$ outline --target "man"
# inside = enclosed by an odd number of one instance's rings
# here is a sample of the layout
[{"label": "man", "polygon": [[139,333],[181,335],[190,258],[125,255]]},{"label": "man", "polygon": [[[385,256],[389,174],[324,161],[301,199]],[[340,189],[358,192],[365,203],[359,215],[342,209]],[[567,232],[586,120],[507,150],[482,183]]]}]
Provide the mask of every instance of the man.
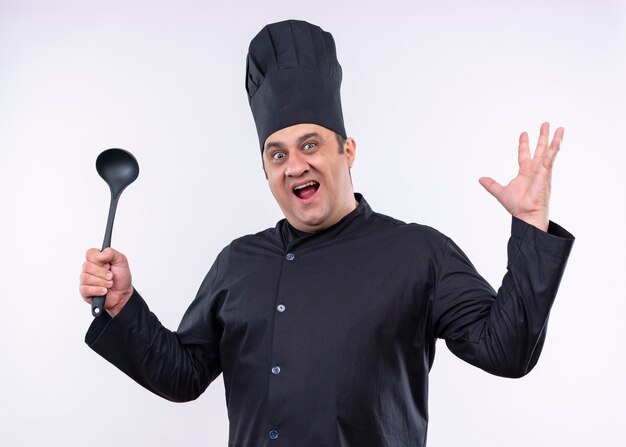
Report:
[{"label": "man", "polygon": [[305,22],[287,21],[266,26],[250,43],[246,85],[262,151],[263,167],[271,190],[286,218],[265,231],[232,241],[218,256],[175,333],[163,327],[133,287],[126,257],[113,249],[88,251],[81,278],[80,293],[87,302],[91,296],[107,294],[106,315],[93,321],[85,340],[93,349],[149,390],[175,402],[196,399],[216,376],[223,372],[230,423],[230,444],[234,446],[422,446],[426,444],[428,374],[434,358],[435,340],[442,337],[457,356],[491,373],[511,377],[523,376],[535,366],[544,341],[547,319],[574,237],[548,219],[551,169],[564,132],[558,128],[550,144],[548,123],[541,125],[539,143],[531,159],[527,133],[520,135],[518,175],[505,187],[486,177],[479,181],[513,216],[508,269],[497,295],[450,239],[428,227],[405,223],[374,212],[362,196],[353,192],[350,174],[356,155],[356,140],[346,137],[339,95],[341,72],[331,34]]}]

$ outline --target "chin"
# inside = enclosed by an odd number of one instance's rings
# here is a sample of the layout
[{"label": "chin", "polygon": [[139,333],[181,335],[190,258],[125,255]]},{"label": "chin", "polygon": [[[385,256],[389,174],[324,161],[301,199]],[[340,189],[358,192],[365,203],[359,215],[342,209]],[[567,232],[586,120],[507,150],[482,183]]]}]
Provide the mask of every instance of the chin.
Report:
[{"label": "chin", "polygon": [[294,218],[293,222],[297,223],[298,226],[302,228],[306,228],[311,231],[316,231],[324,228],[325,220],[327,220],[323,217],[306,216],[306,217],[301,216]]}]

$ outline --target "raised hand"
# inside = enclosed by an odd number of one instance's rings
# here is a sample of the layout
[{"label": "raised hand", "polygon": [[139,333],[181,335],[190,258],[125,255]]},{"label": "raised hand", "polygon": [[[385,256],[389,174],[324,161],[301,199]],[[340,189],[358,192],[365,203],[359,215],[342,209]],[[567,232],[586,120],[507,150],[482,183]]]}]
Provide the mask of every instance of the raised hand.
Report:
[{"label": "raised hand", "polygon": [[483,177],[479,179],[480,184],[502,204],[510,214],[542,230],[547,232],[549,221],[549,205],[552,170],[555,158],[563,138],[564,130],[561,126],[555,132],[552,140],[548,146],[550,130],[548,122],[541,124],[540,134],[533,157],[530,154],[528,134],[524,131],[519,137],[518,155],[519,173],[505,187],[489,177]]},{"label": "raised hand", "polygon": [[133,292],[132,279],[127,259],[123,254],[111,248],[107,248],[101,252],[96,247],[86,251],[86,259],[82,267],[80,278],[79,291],[82,297],[86,302],[91,303],[91,297],[107,295],[104,309],[112,316],[116,316],[129,299]]}]

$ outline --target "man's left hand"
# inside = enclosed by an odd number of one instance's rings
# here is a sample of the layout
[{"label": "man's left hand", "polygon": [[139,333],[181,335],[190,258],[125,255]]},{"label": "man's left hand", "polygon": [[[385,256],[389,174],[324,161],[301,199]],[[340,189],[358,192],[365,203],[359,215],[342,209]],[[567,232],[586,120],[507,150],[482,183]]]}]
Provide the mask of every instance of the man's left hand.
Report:
[{"label": "man's left hand", "polygon": [[518,155],[519,173],[505,187],[489,177],[483,177],[479,179],[480,184],[491,194],[514,216],[544,231],[548,230],[549,218],[548,214],[551,183],[551,179],[553,164],[563,138],[564,130],[561,126],[556,130],[549,146],[549,123],[545,122],[541,125],[540,134],[533,158],[530,153],[528,134],[524,131],[519,137]]}]

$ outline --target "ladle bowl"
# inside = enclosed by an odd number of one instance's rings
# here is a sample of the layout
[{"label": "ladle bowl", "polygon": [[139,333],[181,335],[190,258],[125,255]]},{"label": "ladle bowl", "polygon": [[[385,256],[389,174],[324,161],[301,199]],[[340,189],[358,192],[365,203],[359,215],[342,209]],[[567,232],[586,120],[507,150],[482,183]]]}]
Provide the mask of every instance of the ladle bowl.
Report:
[{"label": "ladle bowl", "polygon": [[[139,167],[136,158],[129,152],[125,150],[117,148],[114,148],[103,151],[97,158],[96,163],[96,169],[98,173],[110,187],[111,199],[102,250],[106,248],[110,247],[112,231],[118,200],[123,190],[137,178],[139,173]],[[92,297],[92,316],[99,317],[103,312],[106,295],[104,296]]]},{"label": "ladle bowl", "polygon": [[135,157],[129,152],[122,149],[113,148],[104,151],[99,155],[96,161],[96,168],[98,173],[105,181],[109,185],[111,192],[112,198],[119,198],[121,192],[137,178],[139,173],[139,167]]}]

